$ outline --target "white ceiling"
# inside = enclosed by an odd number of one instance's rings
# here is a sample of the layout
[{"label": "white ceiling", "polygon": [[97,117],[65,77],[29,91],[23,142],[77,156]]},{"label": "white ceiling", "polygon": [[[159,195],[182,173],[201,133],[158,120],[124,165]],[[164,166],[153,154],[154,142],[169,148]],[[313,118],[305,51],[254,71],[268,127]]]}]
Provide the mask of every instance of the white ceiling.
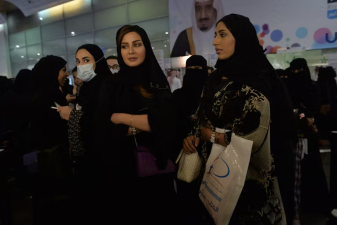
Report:
[{"label": "white ceiling", "polygon": [[13,4],[19,8],[25,16],[29,16],[42,10],[52,7],[68,2],[73,1],[71,0],[6,0],[9,2]]}]

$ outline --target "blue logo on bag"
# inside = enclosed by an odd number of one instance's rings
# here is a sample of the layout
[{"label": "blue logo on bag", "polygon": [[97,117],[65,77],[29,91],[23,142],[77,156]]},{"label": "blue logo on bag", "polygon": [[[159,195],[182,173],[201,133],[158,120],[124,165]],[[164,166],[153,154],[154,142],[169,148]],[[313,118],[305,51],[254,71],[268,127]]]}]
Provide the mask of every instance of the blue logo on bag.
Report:
[{"label": "blue logo on bag", "polygon": [[[213,172],[212,173],[213,175],[220,178],[224,178],[228,176],[230,173],[230,169],[227,163],[220,157],[222,161],[224,162],[227,167],[228,171],[227,174],[223,175],[218,175]],[[213,164],[212,165],[210,168],[209,172],[210,174],[213,168]],[[214,163],[216,161],[220,158],[219,157],[217,158],[212,162]]]}]

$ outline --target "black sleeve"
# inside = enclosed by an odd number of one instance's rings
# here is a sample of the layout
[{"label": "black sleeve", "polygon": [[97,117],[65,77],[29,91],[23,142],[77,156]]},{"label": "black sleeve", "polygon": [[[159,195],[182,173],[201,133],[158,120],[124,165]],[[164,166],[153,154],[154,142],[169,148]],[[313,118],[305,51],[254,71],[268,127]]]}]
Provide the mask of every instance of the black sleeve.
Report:
[{"label": "black sleeve", "polygon": [[308,118],[312,118],[319,112],[320,108],[320,93],[318,87],[315,83],[312,82],[306,86],[306,93],[305,93],[303,101],[305,109],[304,108],[305,114],[305,116]]},{"label": "black sleeve", "polygon": [[[114,112],[114,96],[116,89],[116,83],[114,77],[116,76],[110,76],[100,86],[95,103],[92,115],[91,125],[93,132],[92,134],[93,144],[90,150],[90,156],[93,161],[95,167],[102,176],[107,175],[106,173],[110,173],[114,172],[114,174],[122,176],[122,171],[120,169],[125,159],[123,157],[123,148],[129,127],[124,125],[117,125],[111,122],[110,118]],[[120,171],[117,174],[116,171]],[[102,179],[106,179],[103,176]]]},{"label": "black sleeve", "polygon": [[189,44],[186,30],[183,30],[179,35],[176,40],[173,48],[171,53],[171,57],[174,57],[185,56],[187,51],[189,53],[191,52]]},{"label": "black sleeve", "polygon": [[149,110],[148,117],[148,121],[151,129],[151,133],[153,137],[154,144],[153,145],[154,152],[153,153],[156,157],[158,167],[162,169],[166,168],[167,159],[171,159],[174,160],[175,152],[173,149],[174,147],[174,141],[176,133],[175,118],[174,113],[174,107],[172,95],[170,92],[165,90],[166,91],[160,91],[155,94],[154,104]]}]

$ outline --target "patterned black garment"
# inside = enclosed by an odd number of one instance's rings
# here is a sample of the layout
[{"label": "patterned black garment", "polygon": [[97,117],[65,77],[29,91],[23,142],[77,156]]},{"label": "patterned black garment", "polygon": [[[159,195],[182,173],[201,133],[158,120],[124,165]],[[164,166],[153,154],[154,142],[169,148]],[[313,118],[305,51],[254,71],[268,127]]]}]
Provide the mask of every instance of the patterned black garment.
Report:
[{"label": "patterned black garment", "polygon": [[[268,99],[261,93],[245,85],[236,85],[235,82],[230,82],[223,80],[218,87],[213,99],[211,112],[206,113],[206,117],[207,125],[213,129],[216,127],[228,130],[243,138],[254,141],[251,158],[244,187],[231,220],[230,224],[250,224],[254,225],[267,224],[274,225],[281,224],[282,218],[282,212],[279,195],[275,194],[274,189],[274,181],[272,175],[274,169],[273,164],[273,159],[270,153],[269,127],[270,121],[270,108]],[[204,168],[210,154],[213,144],[202,140],[198,150],[203,160]],[[200,137],[200,131],[202,124],[197,123],[191,134]],[[205,171],[201,171],[199,179],[201,181]],[[227,135],[227,143],[230,143],[230,132]],[[196,116],[194,121],[199,121]]]},{"label": "patterned black garment", "polygon": [[83,114],[84,113],[80,110],[72,110],[72,112],[71,112],[68,124],[68,128],[69,142],[72,153],[72,156],[75,157],[79,156],[85,153],[84,145],[81,134],[81,130],[80,121]]}]

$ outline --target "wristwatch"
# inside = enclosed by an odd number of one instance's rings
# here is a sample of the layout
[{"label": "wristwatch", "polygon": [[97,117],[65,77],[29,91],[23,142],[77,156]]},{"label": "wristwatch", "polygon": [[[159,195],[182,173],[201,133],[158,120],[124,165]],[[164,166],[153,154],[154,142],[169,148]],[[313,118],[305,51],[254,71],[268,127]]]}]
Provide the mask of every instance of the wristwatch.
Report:
[{"label": "wristwatch", "polygon": [[215,143],[215,132],[214,130],[211,136],[210,141],[210,142]]}]

